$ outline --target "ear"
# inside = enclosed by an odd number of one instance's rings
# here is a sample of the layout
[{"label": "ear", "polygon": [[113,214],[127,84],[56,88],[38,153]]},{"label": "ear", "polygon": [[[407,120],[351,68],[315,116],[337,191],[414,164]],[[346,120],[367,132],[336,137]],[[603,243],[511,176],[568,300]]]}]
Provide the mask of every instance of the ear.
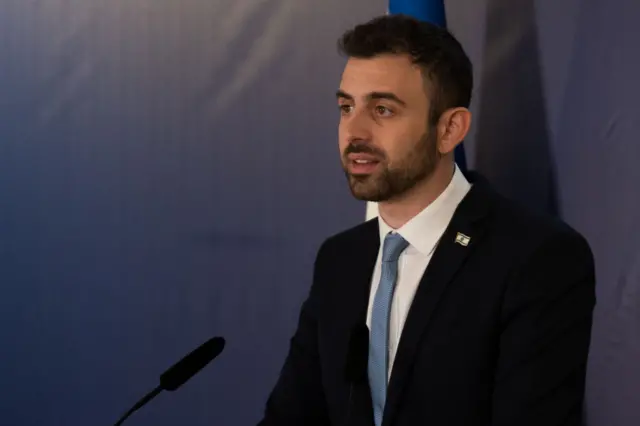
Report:
[{"label": "ear", "polygon": [[440,154],[445,155],[454,151],[455,147],[463,141],[467,134],[471,125],[472,115],[470,111],[466,108],[460,107],[445,110],[441,116],[437,124],[438,134],[438,147]]}]

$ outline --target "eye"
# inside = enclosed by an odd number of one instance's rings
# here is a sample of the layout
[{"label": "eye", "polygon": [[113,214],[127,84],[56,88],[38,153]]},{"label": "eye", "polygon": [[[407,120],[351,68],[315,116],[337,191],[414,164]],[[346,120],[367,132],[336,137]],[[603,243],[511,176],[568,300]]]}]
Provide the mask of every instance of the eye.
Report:
[{"label": "eye", "polygon": [[375,108],[375,110],[376,114],[377,114],[384,117],[388,117],[393,115],[393,111],[387,107],[383,105],[377,105]]},{"label": "eye", "polygon": [[340,105],[339,106],[340,112],[343,114],[348,114],[353,111],[353,106],[351,105],[346,104],[342,104]]}]

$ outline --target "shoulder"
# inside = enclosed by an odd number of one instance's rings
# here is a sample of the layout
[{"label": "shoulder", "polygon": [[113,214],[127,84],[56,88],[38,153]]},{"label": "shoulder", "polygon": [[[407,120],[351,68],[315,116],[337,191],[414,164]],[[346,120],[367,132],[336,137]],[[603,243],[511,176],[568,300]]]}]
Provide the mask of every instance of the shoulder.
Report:
[{"label": "shoulder", "polygon": [[322,287],[324,292],[329,288],[335,288],[335,285],[346,280],[348,282],[353,275],[369,264],[369,260],[376,255],[379,247],[378,219],[373,219],[330,236],[324,240],[317,252],[314,264],[313,288],[317,293]]},{"label": "shoulder", "polygon": [[569,263],[577,262],[586,265],[593,265],[593,256],[590,245],[584,235],[558,217],[534,211],[484,186],[480,190],[482,195],[491,206],[488,221],[489,239],[493,242],[492,246],[499,248],[499,252],[509,252],[516,257],[513,261],[527,263],[533,258],[540,260],[545,258],[550,259],[556,257],[555,261],[565,260]]},{"label": "shoulder", "polygon": [[533,211],[522,206],[511,200],[504,198],[500,198],[500,202],[497,203],[495,210],[496,229],[500,231],[505,238],[509,238],[514,241],[529,241],[533,244],[537,243],[541,244],[550,240],[557,240],[573,242],[575,244],[588,245],[586,239],[582,234],[560,218],[551,215]]},{"label": "shoulder", "polygon": [[374,218],[347,229],[338,232],[326,238],[321,245],[318,254],[318,258],[329,256],[332,254],[341,254],[350,252],[354,250],[361,250],[365,247],[375,246],[379,244],[379,236],[378,219]]}]

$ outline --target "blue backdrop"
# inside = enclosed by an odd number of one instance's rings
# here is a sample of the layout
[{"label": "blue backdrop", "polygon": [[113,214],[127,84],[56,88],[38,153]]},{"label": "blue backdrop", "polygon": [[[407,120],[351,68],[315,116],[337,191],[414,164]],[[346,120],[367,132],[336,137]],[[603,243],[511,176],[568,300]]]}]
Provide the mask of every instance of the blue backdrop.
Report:
[{"label": "blue backdrop", "polygon": [[[336,39],[347,27],[387,11],[387,0],[301,2],[296,0],[220,0],[215,2],[158,0],[0,0],[0,424],[24,426],[112,424],[127,406],[156,385],[159,374],[182,355],[213,335],[224,335],[229,343],[221,357],[174,395],[163,395],[130,420],[130,425],[244,425],[256,423],[282,363],[301,302],[309,287],[314,254],[323,237],[364,220],[365,205],[351,199],[340,168],[336,141],[338,113],[334,98],[344,60],[336,54]],[[640,424],[640,272],[638,158],[640,67],[635,44],[640,6],[633,0],[562,0],[453,0],[446,2],[448,27],[460,38],[474,61],[477,86],[472,106],[475,116],[471,137],[465,142],[468,166],[484,172],[505,193],[537,208],[561,215],[590,239],[598,262],[598,298],[587,397],[591,426]]]},{"label": "blue backdrop", "polygon": [[302,298],[309,287],[314,252],[326,234],[363,220],[364,206],[352,200],[340,171],[336,140],[338,112],[334,96],[343,62],[336,52],[336,38],[347,27],[384,9],[383,2],[357,1],[346,7],[336,0],[314,5],[296,1],[117,0],[50,0],[34,2],[2,0],[0,10],[0,362],[0,424],[28,426],[110,425],[131,404],[156,385],[159,373],[210,336],[223,335],[229,341],[221,357],[174,395],[163,395],[129,421],[134,425],[246,425],[257,420],[282,362]]}]

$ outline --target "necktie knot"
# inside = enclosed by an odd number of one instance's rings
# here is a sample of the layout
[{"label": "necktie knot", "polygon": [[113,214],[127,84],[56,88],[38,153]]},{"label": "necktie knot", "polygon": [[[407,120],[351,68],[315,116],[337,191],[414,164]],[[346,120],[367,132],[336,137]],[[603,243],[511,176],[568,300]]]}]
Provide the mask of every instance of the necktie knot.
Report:
[{"label": "necktie knot", "polygon": [[385,238],[384,242],[383,251],[383,262],[393,262],[397,261],[401,253],[406,249],[409,244],[400,234],[396,233],[389,233]]}]

